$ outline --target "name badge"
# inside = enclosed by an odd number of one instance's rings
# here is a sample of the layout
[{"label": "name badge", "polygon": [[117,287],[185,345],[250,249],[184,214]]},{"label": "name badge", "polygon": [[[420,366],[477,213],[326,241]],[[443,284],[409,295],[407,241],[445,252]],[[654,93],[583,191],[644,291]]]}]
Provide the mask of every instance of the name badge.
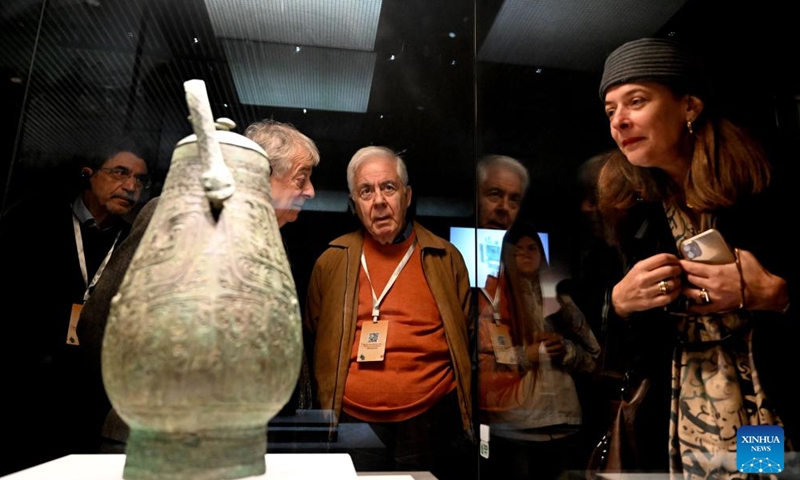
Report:
[{"label": "name badge", "polygon": [[380,320],[376,322],[368,321],[363,322],[357,357],[357,362],[383,361],[386,347],[386,341],[388,333],[388,320]]},{"label": "name badge", "polygon": [[69,325],[66,340],[67,345],[79,345],[79,341],[77,333],[77,327],[79,320],[80,314],[82,310],[83,306],[82,304],[73,304],[72,307]]},{"label": "name badge", "polygon": [[491,339],[494,352],[497,363],[514,365],[518,363],[516,353],[511,342],[511,337],[507,326],[503,325],[491,324]]}]

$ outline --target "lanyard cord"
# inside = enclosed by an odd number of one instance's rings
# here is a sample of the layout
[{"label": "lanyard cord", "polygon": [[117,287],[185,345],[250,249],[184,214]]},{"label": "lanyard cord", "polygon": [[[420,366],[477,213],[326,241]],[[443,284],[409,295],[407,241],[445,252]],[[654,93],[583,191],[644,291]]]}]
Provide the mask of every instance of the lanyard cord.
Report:
[{"label": "lanyard cord", "polygon": [[361,254],[361,263],[370,286],[373,302],[372,315],[373,319],[373,323],[377,323],[380,314],[379,307],[385,296],[395,282],[397,278],[408,262],[412,254],[416,244],[416,238],[409,247],[404,256],[398,264],[389,280],[381,293],[380,297],[376,297],[375,291],[370,277],[363,250]]},{"label": "lanyard cord", "polygon": [[92,290],[98,281],[110,258],[117,242],[120,236],[121,231],[118,231],[111,247],[100,265],[91,281],[88,280],[88,273],[85,255],[85,251],[79,221],[73,213],[72,219],[78,258],[83,279],[86,287],[83,298],[84,304],[88,299]]},{"label": "lanyard cord", "polygon": [[500,304],[501,294],[500,281],[503,275],[504,271],[504,265],[501,263],[498,275],[498,279],[496,287],[495,292],[494,298],[491,297],[485,287],[481,287],[480,289],[484,296],[488,300],[492,307],[493,313],[493,317],[495,324],[499,326],[501,317],[500,312]]}]

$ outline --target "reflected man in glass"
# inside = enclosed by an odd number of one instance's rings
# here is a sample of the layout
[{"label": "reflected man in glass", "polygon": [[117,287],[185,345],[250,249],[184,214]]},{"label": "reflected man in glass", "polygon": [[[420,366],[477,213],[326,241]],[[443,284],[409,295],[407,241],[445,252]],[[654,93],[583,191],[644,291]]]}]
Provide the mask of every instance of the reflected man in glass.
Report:
[{"label": "reflected man in glass", "polygon": [[478,228],[498,229],[507,230],[515,220],[521,207],[523,198],[529,184],[529,175],[525,166],[516,159],[502,155],[488,155],[480,160],[477,165],[478,195]]}]

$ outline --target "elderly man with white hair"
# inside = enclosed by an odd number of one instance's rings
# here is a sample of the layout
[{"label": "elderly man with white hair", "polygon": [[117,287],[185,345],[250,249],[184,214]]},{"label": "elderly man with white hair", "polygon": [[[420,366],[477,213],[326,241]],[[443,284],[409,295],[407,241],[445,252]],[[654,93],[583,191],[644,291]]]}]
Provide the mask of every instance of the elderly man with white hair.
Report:
[{"label": "elderly man with white hair", "polygon": [[478,227],[483,228],[507,230],[514,222],[522,205],[529,183],[529,173],[527,169],[519,160],[503,155],[486,155],[477,164],[478,198]]},{"label": "elderly man with white hair", "polygon": [[367,424],[382,442],[386,449],[355,448],[348,450],[358,470],[429,470],[440,479],[471,478],[466,458],[477,458],[471,450],[472,438],[471,370],[469,340],[472,327],[469,314],[470,292],[467,268],[457,248],[406,216],[412,194],[404,161],[390,148],[373,146],[357,151],[349,163],[347,175],[351,206],[364,228],[333,240],[315,264],[309,286],[305,322],[314,339],[313,350],[314,379],[320,408],[332,410],[334,422]]}]

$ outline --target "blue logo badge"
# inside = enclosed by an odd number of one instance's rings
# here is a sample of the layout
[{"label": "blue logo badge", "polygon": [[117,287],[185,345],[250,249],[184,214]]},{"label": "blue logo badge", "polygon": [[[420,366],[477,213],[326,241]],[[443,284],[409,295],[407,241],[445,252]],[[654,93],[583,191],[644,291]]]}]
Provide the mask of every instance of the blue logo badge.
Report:
[{"label": "blue logo badge", "polygon": [[740,426],[737,432],[737,463],[739,472],[746,473],[779,473],[784,470],[784,431],[782,427],[769,425],[759,425],[751,426]]}]

